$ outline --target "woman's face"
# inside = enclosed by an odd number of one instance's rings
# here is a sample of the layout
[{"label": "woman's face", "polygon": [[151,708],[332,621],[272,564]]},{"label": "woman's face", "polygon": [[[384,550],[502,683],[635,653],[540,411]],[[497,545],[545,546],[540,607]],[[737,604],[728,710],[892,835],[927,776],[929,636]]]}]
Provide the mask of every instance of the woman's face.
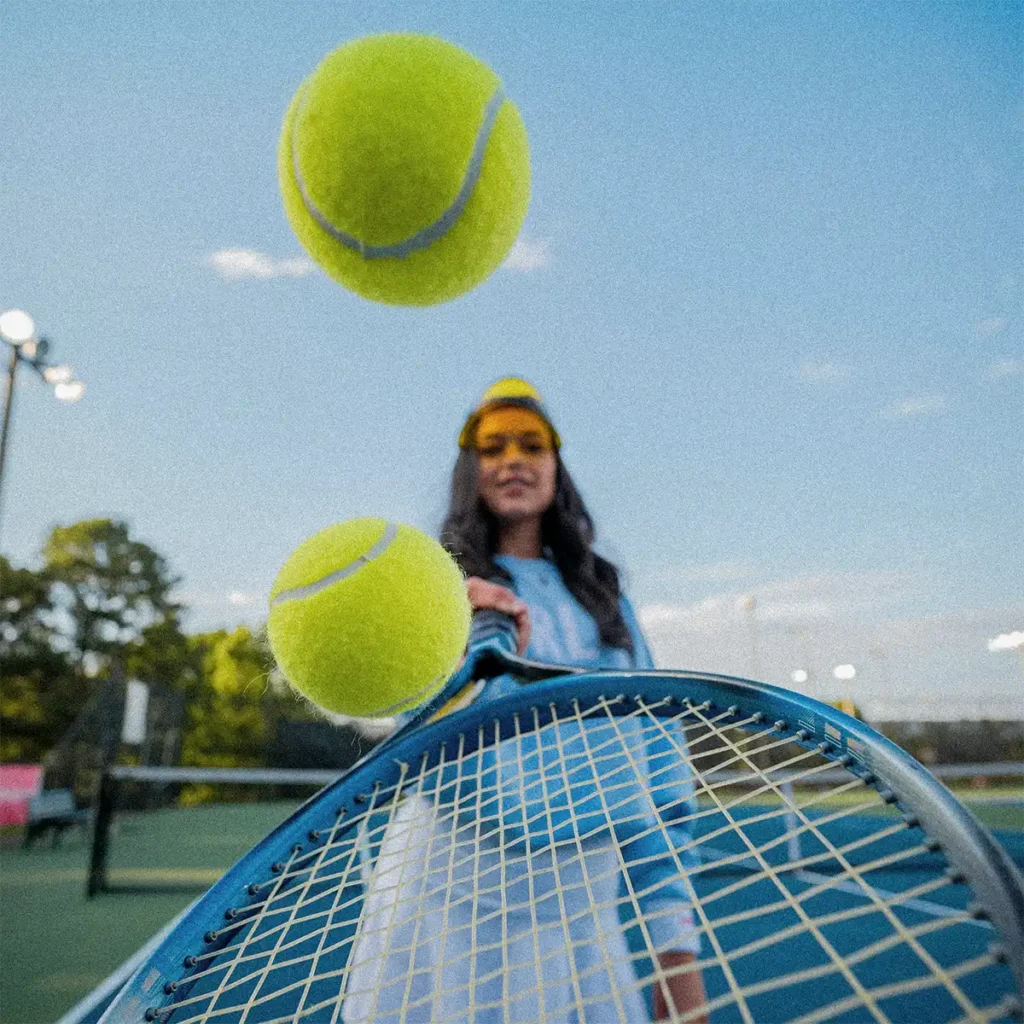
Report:
[{"label": "woman's face", "polygon": [[491,512],[500,522],[541,517],[554,500],[557,469],[557,460],[553,447],[550,429],[541,417],[529,410],[516,407],[500,407],[482,415],[476,434],[478,494]]}]

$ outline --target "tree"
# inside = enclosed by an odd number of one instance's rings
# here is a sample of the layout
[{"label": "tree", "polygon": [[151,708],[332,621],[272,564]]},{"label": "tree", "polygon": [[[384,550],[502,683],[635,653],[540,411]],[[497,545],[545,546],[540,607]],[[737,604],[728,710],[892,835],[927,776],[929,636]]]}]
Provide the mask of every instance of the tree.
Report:
[{"label": "tree", "polygon": [[72,721],[77,710],[75,673],[66,656],[55,644],[49,621],[53,615],[49,581],[45,573],[14,566],[0,555],[0,665],[2,672],[0,691],[0,761],[38,761]]},{"label": "tree", "polygon": [[70,659],[84,672],[93,676],[103,670],[114,656],[123,655],[127,647],[142,643],[146,630],[169,620],[177,622],[182,607],[169,597],[179,578],[171,575],[166,560],[149,546],[130,537],[127,524],[106,519],[96,519],[54,529],[43,550],[47,577],[53,588],[51,597],[59,613],[54,625],[63,632]]},{"label": "tree", "polygon": [[281,697],[270,681],[272,660],[266,648],[259,644],[247,628],[240,627],[231,632],[220,631],[192,636],[189,641],[201,652],[202,672],[193,691],[188,694],[187,721],[182,754],[183,763],[192,765],[234,767],[255,767],[265,763],[266,747],[273,737],[273,720]]}]

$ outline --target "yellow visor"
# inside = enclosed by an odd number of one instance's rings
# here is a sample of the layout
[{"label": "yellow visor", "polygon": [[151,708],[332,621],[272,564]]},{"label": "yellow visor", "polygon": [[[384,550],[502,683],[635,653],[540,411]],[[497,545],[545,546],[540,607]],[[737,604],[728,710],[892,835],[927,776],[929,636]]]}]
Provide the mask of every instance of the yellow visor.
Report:
[{"label": "yellow visor", "polygon": [[526,457],[537,457],[553,450],[554,445],[551,427],[542,416],[531,410],[515,406],[500,406],[483,411],[475,429],[474,447],[482,458],[498,458],[506,456],[513,445]]}]

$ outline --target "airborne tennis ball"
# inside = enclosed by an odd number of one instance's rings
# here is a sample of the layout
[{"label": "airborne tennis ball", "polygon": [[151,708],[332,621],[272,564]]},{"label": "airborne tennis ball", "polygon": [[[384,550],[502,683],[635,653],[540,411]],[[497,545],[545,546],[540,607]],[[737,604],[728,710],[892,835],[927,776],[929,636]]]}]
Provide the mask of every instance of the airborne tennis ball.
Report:
[{"label": "airborne tennis ball", "polygon": [[436,37],[407,34],[385,34],[352,41],[327,56],[298,90],[286,114],[279,147],[279,175],[285,210],[293,229],[313,259],[342,284],[368,299],[399,305],[427,305],[451,299],[479,284],[501,263],[518,234],[528,206],[530,174],[527,137],[517,108],[505,96],[501,81],[492,70],[461,48]]},{"label": "airborne tennis ball", "polygon": [[285,562],[271,590],[268,630],[271,648],[284,675],[297,690],[327,711],[358,717],[385,717],[410,709],[432,697],[460,663],[469,635],[471,612],[462,572],[440,544],[415,528],[377,518],[359,518],[331,526],[304,541]]}]

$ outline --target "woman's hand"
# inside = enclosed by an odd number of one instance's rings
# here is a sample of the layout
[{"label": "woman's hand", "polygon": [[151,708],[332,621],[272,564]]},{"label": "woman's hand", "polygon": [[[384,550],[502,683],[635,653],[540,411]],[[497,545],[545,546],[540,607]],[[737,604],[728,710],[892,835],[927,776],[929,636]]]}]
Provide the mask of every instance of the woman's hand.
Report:
[{"label": "woman's hand", "polygon": [[[697,971],[683,973],[670,973],[665,982],[670,992],[676,1012],[680,1014],[696,1009],[705,1003],[706,999],[701,973]],[[669,973],[673,968],[692,963],[696,959],[691,952],[669,951],[659,955],[658,959],[661,969]],[[654,1021],[666,1020],[671,1017],[667,996],[661,984],[655,981],[653,995]],[[694,1019],[695,1024],[708,1024],[708,1017],[706,1013]]]},{"label": "woman's hand", "polygon": [[522,655],[528,646],[530,635],[530,625],[527,605],[512,591],[507,588],[478,577],[469,577],[466,582],[469,599],[474,612],[485,609],[495,610],[509,616],[515,621],[517,636],[517,652]]}]

